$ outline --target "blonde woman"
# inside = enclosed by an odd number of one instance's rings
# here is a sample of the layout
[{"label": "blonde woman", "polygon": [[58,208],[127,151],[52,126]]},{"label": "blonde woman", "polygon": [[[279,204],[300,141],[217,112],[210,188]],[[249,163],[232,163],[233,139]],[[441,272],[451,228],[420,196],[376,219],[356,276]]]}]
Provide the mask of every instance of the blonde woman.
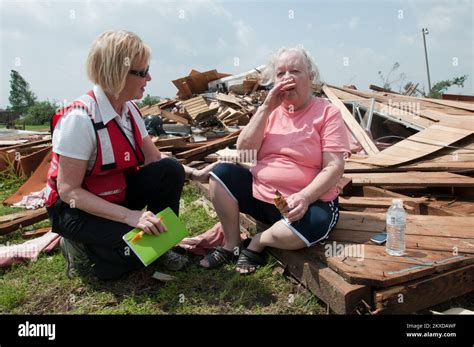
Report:
[{"label": "blonde woman", "polygon": [[[53,157],[48,175],[46,204],[54,231],[62,235],[61,248],[68,264],[68,276],[81,275],[94,275],[101,279],[116,279],[142,266],[140,261],[122,240],[122,236],[133,228],[140,228],[146,233],[157,235],[165,230],[155,214],[168,206],[178,215],[180,197],[185,177],[205,181],[211,166],[202,170],[196,170],[182,165],[172,158],[164,158],[148,136],[141,114],[133,101],[142,98],[147,84],[151,79],[149,69],[150,49],[136,34],[125,31],[107,31],[99,36],[92,44],[87,61],[88,78],[94,83],[93,89],[54,115],[52,120],[53,148]],[[173,252],[166,256],[170,269],[179,269],[186,261]]]}]

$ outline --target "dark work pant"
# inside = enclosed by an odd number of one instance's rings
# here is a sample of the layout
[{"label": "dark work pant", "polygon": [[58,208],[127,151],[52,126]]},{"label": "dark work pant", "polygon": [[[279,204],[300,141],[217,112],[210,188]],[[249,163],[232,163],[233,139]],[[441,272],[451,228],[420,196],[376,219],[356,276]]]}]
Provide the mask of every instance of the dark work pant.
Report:
[{"label": "dark work pant", "polygon": [[[48,209],[53,231],[68,239],[83,243],[87,253],[94,266],[94,270],[98,278],[105,280],[117,279],[130,272],[143,266],[141,262],[123,240],[122,236],[133,229],[131,226],[93,215],[76,208],[72,208],[67,204],[58,199],[56,203]],[[184,182],[184,170],[181,164],[174,159],[165,158],[158,161],[151,163],[134,173],[127,176],[127,183],[126,198],[122,205],[132,210],[140,210],[146,206],[148,210],[156,214],[169,206],[177,215],[179,211],[179,202]]]}]

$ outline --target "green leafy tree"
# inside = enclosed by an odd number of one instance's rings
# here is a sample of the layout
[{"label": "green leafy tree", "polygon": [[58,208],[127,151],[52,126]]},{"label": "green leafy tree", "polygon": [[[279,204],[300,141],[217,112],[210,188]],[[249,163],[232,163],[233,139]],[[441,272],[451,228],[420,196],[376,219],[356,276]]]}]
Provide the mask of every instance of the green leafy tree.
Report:
[{"label": "green leafy tree", "polygon": [[31,91],[28,82],[15,70],[11,70],[10,79],[10,93],[9,100],[11,107],[8,109],[18,113],[25,114],[29,107],[33,106],[36,102],[36,98],[35,94]]},{"label": "green leafy tree", "polygon": [[157,96],[152,96],[149,94],[147,94],[141,101],[137,103],[137,106],[140,108],[146,106],[151,106],[161,101],[161,98]]},{"label": "green leafy tree", "polygon": [[464,75],[459,77],[455,77],[451,79],[445,80],[440,81],[434,84],[430,91],[429,96],[431,98],[435,98],[439,99],[441,98],[443,93],[444,93],[452,86],[464,87],[464,84],[468,77],[468,75]]},{"label": "green leafy tree", "polygon": [[43,101],[41,102],[36,102],[33,106],[29,108],[26,115],[24,119],[25,124],[32,125],[38,125],[49,124],[51,117],[56,111],[56,106],[52,103],[48,101]]}]

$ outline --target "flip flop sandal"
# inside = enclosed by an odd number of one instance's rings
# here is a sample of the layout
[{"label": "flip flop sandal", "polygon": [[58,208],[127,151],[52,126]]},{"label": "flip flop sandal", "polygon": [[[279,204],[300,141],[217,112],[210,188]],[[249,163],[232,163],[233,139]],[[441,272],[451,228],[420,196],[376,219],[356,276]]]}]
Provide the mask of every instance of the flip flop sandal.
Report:
[{"label": "flip flop sandal", "polygon": [[238,271],[240,274],[245,275],[250,274],[255,272],[257,268],[266,264],[266,261],[262,253],[257,252],[247,249],[243,249],[240,254],[239,258],[237,262],[236,267],[242,270],[247,270],[247,272],[242,272]]},{"label": "flip flop sandal", "polygon": [[219,267],[226,263],[230,263],[234,261],[235,261],[236,257],[234,253],[235,252],[229,251],[219,246],[211,253],[205,256],[205,258],[210,266],[204,268],[206,268],[207,269],[214,269]]}]

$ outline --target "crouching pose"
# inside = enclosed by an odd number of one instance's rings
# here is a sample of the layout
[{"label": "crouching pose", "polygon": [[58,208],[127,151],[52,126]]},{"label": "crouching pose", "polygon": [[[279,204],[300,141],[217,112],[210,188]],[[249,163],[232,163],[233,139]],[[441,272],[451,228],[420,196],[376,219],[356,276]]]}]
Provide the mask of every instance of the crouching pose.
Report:
[{"label": "crouching pose", "polygon": [[[207,181],[212,166],[199,170],[189,168],[170,158],[164,158],[149,137],[137,106],[131,100],[142,99],[147,83],[152,79],[149,72],[150,50],[136,34],[124,31],[109,31],[102,34],[94,41],[87,60],[87,70],[89,77],[94,84],[93,89],[52,116],[53,155],[47,181],[47,197],[46,204],[53,230],[62,236],[60,245],[68,264],[67,275],[94,275],[101,279],[117,279],[143,265],[122,239],[123,235],[136,227],[147,233],[157,235],[166,230],[155,214],[169,206],[178,215],[180,197],[186,176],[202,181]],[[163,257],[170,270],[177,270],[183,266],[186,259],[173,252],[169,252]]]}]

